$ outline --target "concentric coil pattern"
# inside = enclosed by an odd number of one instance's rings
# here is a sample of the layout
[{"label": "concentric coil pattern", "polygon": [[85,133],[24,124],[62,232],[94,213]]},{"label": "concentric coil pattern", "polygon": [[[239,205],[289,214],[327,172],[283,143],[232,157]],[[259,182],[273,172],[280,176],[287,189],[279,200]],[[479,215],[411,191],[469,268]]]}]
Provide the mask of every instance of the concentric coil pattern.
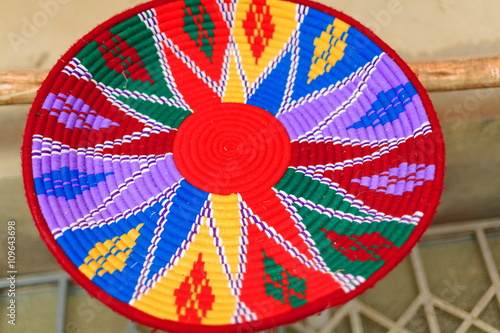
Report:
[{"label": "concentric coil pattern", "polygon": [[194,325],[257,329],[296,320],[329,305],[343,303],[378,280],[406,255],[427,225],[435,209],[442,186],[442,141],[434,113],[425,96],[417,91],[415,79],[388,56],[385,46],[376,44],[348,18],[341,19],[308,6],[279,0],[177,0],[134,11],[99,27],[69,52],[45,83],[30,115],[26,135],[30,153],[23,172],[33,179],[29,193],[41,214],[37,221],[48,244],[59,250],[72,274],[108,295],[112,308],[165,329],[188,329]]}]

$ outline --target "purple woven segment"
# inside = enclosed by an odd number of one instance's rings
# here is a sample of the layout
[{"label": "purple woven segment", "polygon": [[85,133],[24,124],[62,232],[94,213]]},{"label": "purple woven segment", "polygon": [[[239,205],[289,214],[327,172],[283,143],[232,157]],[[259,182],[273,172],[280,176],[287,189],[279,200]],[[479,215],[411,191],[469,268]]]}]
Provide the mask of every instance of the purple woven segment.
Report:
[{"label": "purple woven segment", "polygon": [[40,208],[48,226],[51,231],[56,230],[63,227],[68,224],[64,219],[63,215],[53,213],[58,210],[52,210],[51,206],[52,207],[57,198],[52,196],[48,196],[44,194],[37,196]]},{"label": "purple woven segment", "polygon": [[109,182],[109,187],[103,189],[99,188],[99,193],[96,191],[88,193],[89,200],[93,200],[91,196],[98,196],[104,199],[101,201],[106,204],[93,207],[87,214],[97,214],[103,217],[117,216],[128,209],[140,205],[156,196],[180,181],[182,177],[178,172],[173,162],[173,158],[171,154],[159,156],[140,162],[136,156],[129,159],[119,158],[105,162],[113,165],[116,172],[116,177]]},{"label": "purple woven segment", "polygon": [[370,73],[374,71],[379,60],[377,56],[372,62],[370,62],[358,71],[342,81],[330,87],[321,93],[313,94],[295,104],[290,111],[280,114],[277,117],[286,128],[292,141],[310,131],[314,128],[321,122],[330,117],[336,116],[342,110],[338,110],[349,96],[352,96],[370,77]]},{"label": "purple woven segment", "polygon": [[434,180],[435,174],[435,165],[415,164],[402,163],[399,167],[390,169],[379,174],[368,177],[356,178],[351,181],[355,183],[358,183],[362,186],[366,186],[371,190],[375,190],[378,192],[383,192],[386,194],[401,195],[406,192],[411,192],[417,186],[422,185],[425,181]]},{"label": "purple woven segment", "polygon": [[57,95],[50,93],[41,108],[50,111],[49,115],[57,117],[57,122],[65,124],[67,129],[82,128],[98,130],[112,126],[119,126],[119,124],[105,117],[98,115],[97,111],[92,110],[90,106],[86,104],[84,100],[71,95],[67,96],[61,93]]},{"label": "purple woven segment", "polygon": [[367,140],[371,142],[377,141],[381,138],[388,139],[396,139],[403,138],[413,135],[414,128],[418,128],[428,121],[425,109],[418,95],[412,95],[404,101],[392,100],[391,106],[399,107],[404,102],[404,112],[400,113],[397,118],[385,123],[381,123],[376,126],[367,126],[363,128],[351,128],[353,124],[363,119],[376,103],[380,94],[392,90],[398,91],[398,87],[408,84],[408,80],[390,57],[384,54],[378,57],[347,79],[346,83],[329,89],[328,93],[312,96],[307,100],[288,112],[278,115],[278,118],[286,128],[292,140],[308,137],[313,137],[317,139],[337,137],[343,139],[347,138],[351,139],[358,138],[362,141]]},{"label": "purple woven segment", "polygon": [[45,159],[45,164],[50,162],[51,145],[52,139],[48,138],[43,138],[37,135],[33,137],[32,146],[32,163],[33,177],[36,178],[42,177],[43,172],[42,171],[42,165]]},{"label": "purple woven segment", "polygon": [[[103,155],[89,151],[81,153],[57,142],[53,142],[49,139],[34,138],[32,152],[33,160],[33,178],[42,178],[42,183],[51,182],[47,185],[54,189],[49,194],[43,193],[38,195],[42,211],[46,217],[49,228],[53,230],[67,227],[76,223],[92,224],[96,221],[112,221],[129,209],[140,205],[154,197],[181,180],[182,177],[176,168],[171,154],[152,156],[121,156]],[[65,182],[51,179],[43,176],[58,173],[63,169],[74,170],[70,179]],[[87,179],[75,178],[74,174],[101,174],[106,175],[104,179],[89,186]],[[62,190],[62,186],[75,193],[60,195],[49,195],[58,189]],[[50,212],[62,210],[67,212],[63,215],[55,215]]]},{"label": "purple woven segment", "polygon": [[[45,99],[42,105],[41,109],[43,110],[47,110],[49,111],[53,109],[51,108],[55,108],[59,110],[63,108],[64,103],[60,102],[62,101],[57,101],[57,95],[53,94],[54,93],[49,93]],[[60,95],[65,96],[65,95],[60,94]]]}]

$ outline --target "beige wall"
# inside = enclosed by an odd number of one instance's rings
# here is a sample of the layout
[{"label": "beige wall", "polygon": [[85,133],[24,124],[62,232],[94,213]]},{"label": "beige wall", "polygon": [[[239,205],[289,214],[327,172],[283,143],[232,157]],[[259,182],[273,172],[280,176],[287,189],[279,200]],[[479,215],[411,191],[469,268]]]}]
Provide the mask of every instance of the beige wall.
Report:
[{"label": "beige wall", "polygon": [[[321,2],[346,13],[369,27],[407,60],[463,55],[494,53],[500,53],[500,2],[496,0],[396,0],[322,0]],[[50,69],[61,54],[65,52],[74,42],[101,22],[113,15],[144,1],[138,0],[20,0],[14,1],[0,0],[0,23],[2,59],[0,63],[0,70],[36,68]]]}]

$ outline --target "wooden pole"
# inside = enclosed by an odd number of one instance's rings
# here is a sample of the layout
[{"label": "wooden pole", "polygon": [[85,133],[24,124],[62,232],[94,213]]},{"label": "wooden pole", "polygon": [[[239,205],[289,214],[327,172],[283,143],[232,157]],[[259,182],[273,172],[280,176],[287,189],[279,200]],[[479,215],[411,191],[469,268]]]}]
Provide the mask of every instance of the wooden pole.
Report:
[{"label": "wooden pole", "polygon": [[19,104],[31,104],[35,98],[36,92],[47,75],[47,71],[39,70],[32,70],[30,71],[16,71],[0,72],[0,105]]},{"label": "wooden pole", "polygon": [[[500,56],[491,56],[493,57],[471,58],[460,58],[429,61],[422,61],[408,62],[409,66],[416,74],[426,89],[431,92],[442,91],[474,89],[496,87],[500,87]],[[39,70],[33,70],[31,71],[14,71],[0,72],[0,105],[17,104],[32,104],[37,90],[47,75],[47,71]]]},{"label": "wooden pole", "polygon": [[500,87],[500,56],[493,57],[473,58],[461,58],[432,61],[426,61],[410,62],[409,65],[416,74],[424,86],[429,91],[442,91],[459,90]]}]

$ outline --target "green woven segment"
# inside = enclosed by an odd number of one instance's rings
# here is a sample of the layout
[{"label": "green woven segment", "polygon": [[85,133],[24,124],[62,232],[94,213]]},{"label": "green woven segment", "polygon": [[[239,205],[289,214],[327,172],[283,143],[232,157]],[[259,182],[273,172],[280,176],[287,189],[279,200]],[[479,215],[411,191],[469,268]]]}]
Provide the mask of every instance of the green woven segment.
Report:
[{"label": "green woven segment", "polygon": [[172,98],[173,94],[166,83],[152,31],[144,24],[137,15],[107,30],[92,41],[75,56],[90,73],[94,80],[111,88],[133,91],[150,95],[155,95],[159,97]]},{"label": "green woven segment", "polygon": [[321,233],[320,228],[328,230],[332,230],[340,234],[344,234],[348,236],[364,233],[370,233],[379,232],[397,247],[401,247],[414,230],[416,226],[411,224],[402,223],[395,219],[391,220],[383,220],[379,222],[360,223],[334,217],[331,218],[326,215],[303,206],[294,205],[302,219],[301,221],[314,238],[315,234],[321,236],[316,239],[318,249],[325,245],[329,248],[329,244],[325,244],[324,240],[325,238],[323,233]]},{"label": "green woven segment", "polygon": [[267,257],[265,251],[262,251],[264,256],[263,262],[264,266],[264,276],[263,276],[266,294],[272,297],[283,304],[289,303],[292,308],[298,307],[307,303],[306,296],[306,292],[307,288],[305,279],[298,278],[283,268],[283,266],[276,263],[276,261],[271,257]]},{"label": "green woven segment", "polygon": [[206,7],[202,4],[200,0],[184,0],[186,6],[183,10],[185,15],[183,18],[184,22],[183,30],[190,36],[190,39],[194,41],[201,51],[205,53],[206,57],[211,59],[213,55],[213,46],[215,42],[214,35],[215,26],[208,12]]},{"label": "green woven segment", "polygon": [[183,120],[187,117],[192,114],[192,112],[184,109],[169,105],[157,103],[151,101],[140,99],[128,98],[125,96],[118,96],[117,99],[125,103],[138,112],[147,116],[153,119],[162,124],[171,128],[178,129]]},{"label": "green woven segment", "polygon": [[[358,248],[338,249],[327,236],[326,232],[330,231],[347,237],[351,237],[350,241],[355,242],[356,237],[360,237],[364,234],[378,235],[391,245],[389,250],[396,251],[404,244],[414,229],[415,225],[401,223],[396,219],[387,219],[380,222],[353,222],[354,217],[366,218],[371,221],[374,216],[360,211],[359,208],[355,207],[341,195],[326,185],[294,169],[290,168],[279,183],[275,187],[276,189],[318,205],[318,210],[297,203],[293,205],[307,230],[311,235],[321,256],[331,271],[360,276],[367,278],[387,262],[375,252],[369,260],[356,260],[351,257],[346,256],[346,252],[361,252],[372,251],[378,248],[360,243],[355,244]],[[345,218],[331,217],[331,211],[346,213]],[[322,208],[330,208],[329,215],[321,211]]]},{"label": "green woven segment", "polygon": [[335,247],[331,240],[326,237],[324,230],[331,230],[340,235],[353,236],[357,235],[379,233],[385,238],[392,243],[393,247],[392,251],[397,251],[399,247],[403,245],[416,226],[394,221],[387,221],[367,223],[360,223],[348,221],[344,219],[332,218],[306,207],[295,206],[299,215],[302,217],[302,222],[306,227],[314,240],[321,256],[331,271],[335,272],[339,271],[345,274],[347,273],[367,278],[377,270],[386,262],[382,259],[361,261],[362,260],[351,260],[348,258]]},{"label": "green woven segment", "polygon": [[285,192],[298,198],[302,198],[324,207],[361,217],[366,217],[369,215],[360,211],[357,207],[352,206],[349,202],[344,200],[344,197],[326,185],[317,180],[315,180],[301,172],[297,171],[293,168],[289,168],[279,183],[274,186],[277,190]]}]

